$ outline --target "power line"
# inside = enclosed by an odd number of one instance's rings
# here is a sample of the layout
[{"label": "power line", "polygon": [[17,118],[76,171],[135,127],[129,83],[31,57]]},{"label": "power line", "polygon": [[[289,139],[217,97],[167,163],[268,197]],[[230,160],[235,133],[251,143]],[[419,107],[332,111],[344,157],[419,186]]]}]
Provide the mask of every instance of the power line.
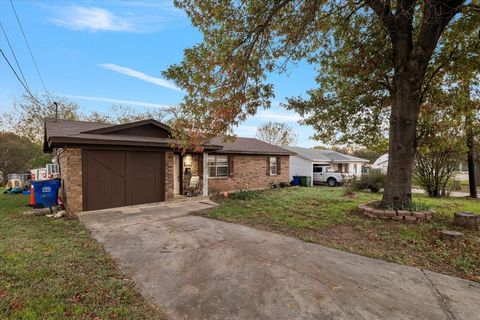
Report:
[{"label": "power line", "polygon": [[36,99],[30,91],[28,87],[23,82],[20,78],[16,71],[4,53],[5,52],[1,49],[0,48],[0,52],[7,63],[11,69],[18,80],[22,85],[30,96],[39,104],[41,105],[42,103]]},{"label": "power line", "polygon": [[41,75],[37,64],[29,44],[25,33],[17,13],[16,11],[12,0],[10,0],[10,3],[15,15],[20,28],[24,39],[28,48],[30,55],[32,59],[38,75],[42,84],[43,88],[48,96],[48,92],[46,88],[45,84]]},{"label": "power line", "polygon": [[28,83],[21,68],[18,60],[16,56],[12,46],[7,35],[2,23],[0,23],[0,26],[5,37],[8,45],[13,56],[15,60],[17,66],[19,70],[23,80],[27,88],[30,90]]}]

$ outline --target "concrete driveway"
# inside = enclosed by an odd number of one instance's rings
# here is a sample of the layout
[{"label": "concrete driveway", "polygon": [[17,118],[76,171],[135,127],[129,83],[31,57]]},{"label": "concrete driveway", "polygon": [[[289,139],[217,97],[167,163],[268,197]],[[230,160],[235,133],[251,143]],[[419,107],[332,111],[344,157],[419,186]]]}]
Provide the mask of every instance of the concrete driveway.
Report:
[{"label": "concrete driveway", "polygon": [[359,256],[301,241],[296,239],[243,226],[189,215],[193,211],[211,207],[208,202],[197,201],[130,208],[123,210],[108,210],[80,214],[80,218],[116,261],[122,270],[135,281],[141,293],[167,312],[171,319],[395,319],[480,319],[480,284],[457,278]]}]

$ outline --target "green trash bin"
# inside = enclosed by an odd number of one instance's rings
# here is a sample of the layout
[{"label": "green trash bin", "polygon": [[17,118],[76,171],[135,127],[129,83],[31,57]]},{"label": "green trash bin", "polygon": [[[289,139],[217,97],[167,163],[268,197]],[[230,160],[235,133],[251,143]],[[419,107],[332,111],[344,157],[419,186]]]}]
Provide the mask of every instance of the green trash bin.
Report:
[{"label": "green trash bin", "polygon": [[300,179],[300,185],[303,187],[309,186],[307,184],[307,176],[301,176]]}]

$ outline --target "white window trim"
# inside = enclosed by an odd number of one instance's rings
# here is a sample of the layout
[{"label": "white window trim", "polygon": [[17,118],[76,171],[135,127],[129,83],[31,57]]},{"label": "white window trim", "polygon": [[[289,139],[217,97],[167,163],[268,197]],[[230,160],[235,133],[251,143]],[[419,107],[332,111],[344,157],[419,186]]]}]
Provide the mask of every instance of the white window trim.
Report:
[{"label": "white window trim", "polygon": [[[229,163],[228,156],[220,155],[208,155],[208,158],[213,157],[211,158],[215,158],[214,165],[211,164],[210,159],[207,159],[208,169],[208,177],[212,179],[225,179],[229,177],[229,172],[230,168],[229,167]],[[226,163],[226,165],[218,165],[217,158],[217,156],[224,157],[226,157],[227,158]],[[227,172],[226,175],[224,175],[218,176],[218,168],[220,167],[224,168],[226,167],[227,168]],[[215,169],[215,176],[210,175],[210,170],[213,166]]]},{"label": "white window trim", "polygon": [[[269,168],[270,176],[274,176],[278,175],[278,161],[277,157],[269,157]],[[274,159],[275,165],[273,166],[272,165],[272,159]],[[272,166],[273,167],[275,167],[275,171],[273,174],[272,170]]]}]

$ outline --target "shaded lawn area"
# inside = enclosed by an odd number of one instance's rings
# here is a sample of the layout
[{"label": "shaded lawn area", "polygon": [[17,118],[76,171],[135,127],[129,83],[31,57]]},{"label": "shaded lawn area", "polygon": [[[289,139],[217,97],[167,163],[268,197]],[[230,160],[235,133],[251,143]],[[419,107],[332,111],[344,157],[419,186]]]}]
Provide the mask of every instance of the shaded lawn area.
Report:
[{"label": "shaded lawn area", "polygon": [[27,216],[22,214],[28,201],[27,196],[17,195],[5,195],[1,189],[0,200],[0,319],[96,319],[164,319],[163,314],[141,296],[136,290],[131,280],[121,273],[100,245],[90,237],[88,232],[78,220],[53,219],[42,216]]},{"label": "shaded lawn area", "polygon": [[[318,187],[304,188],[290,188],[252,192],[250,197],[244,200],[219,198],[215,200],[220,202],[220,206],[209,211],[201,212],[203,216],[242,224],[299,238],[305,241],[316,243],[357,254],[461,277],[480,282],[480,231],[461,230],[451,224],[454,212],[459,211],[471,211],[480,213],[480,201],[462,198],[452,198],[432,199],[422,195],[414,195],[414,201],[429,205],[437,211],[432,220],[421,224],[383,220],[372,220],[356,214],[357,205],[380,199],[382,195],[359,192],[356,198],[345,197],[343,188]],[[457,243],[437,240],[437,229],[460,230],[466,235],[465,243]]]}]

